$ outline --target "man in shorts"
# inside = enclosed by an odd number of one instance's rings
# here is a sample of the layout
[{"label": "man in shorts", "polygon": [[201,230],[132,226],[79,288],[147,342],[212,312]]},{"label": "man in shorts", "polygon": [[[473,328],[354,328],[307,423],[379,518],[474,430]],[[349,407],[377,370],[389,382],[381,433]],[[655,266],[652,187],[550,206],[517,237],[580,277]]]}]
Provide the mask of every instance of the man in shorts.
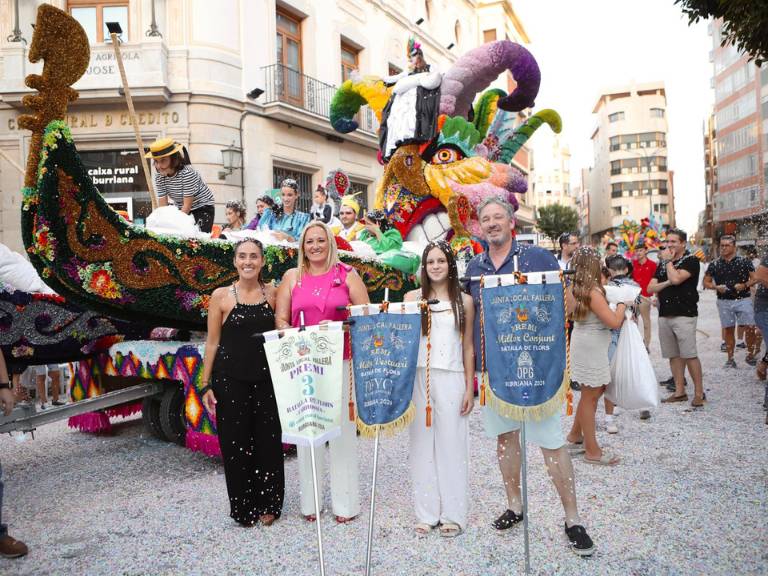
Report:
[{"label": "man in shorts", "polygon": [[705,273],[704,280],[704,288],[715,290],[717,294],[717,306],[726,347],[727,358],[725,368],[737,368],[734,356],[736,340],[735,328],[737,323],[744,330],[747,349],[746,363],[751,366],[757,365],[757,358],[755,320],[750,288],[756,281],[754,277],[754,267],[751,260],[738,256],[736,252],[736,238],[731,235],[724,235],[719,239],[720,257],[710,264]]},{"label": "man in shorts", "polygon": [[667,232],[666,247],[660,254],[661,262],[648,287],[648,292],[657,294],[659,302],[659,323],[658,330],[662,356],[669,361],[675,385],[675,392],[661,401],[667,403],[688,401],[688,397],[685,390],[685,370],[687,366],[694,384],[695,392],[691,405],[698,408],[704,406],[704,398],[702,368],[697,353],[696,334],[698,311],[698,282],[700,271],[700,263],[697,257],[686,250],[687,233],[678,229],[671,229]]},{"label": "man in shorts", "polygon": [[[559,270],[558,262],[551,253],[541,248],[516,242],[512,235],[515,224],[513,207],[506,201],[496,197],[487,197],[478,207],[480,226],[488,245],[487,251],[477,255],[469,262],[466,272],[468,277],[513,273],[516,259],[520,273]],[[575,476],[570,456],[566,447],[561,425],[561,416],[559,411],[552,416],[539,421],[526,422],[526,434],[530,441],[540,446],[551,478],[558,492],[565,511],[565,531],[574,552],[581,556],[591,556],[594,550],[593,542],[582,525],[578,512],[575,488]],[[497,438],[497,455],[507,497],[507,510],[492,523],[494,528],[501,531],[511,528],[523,520],[520,480],[521,461],[520,438],[520,422],[501,416],[486,404],[482,411],[486,435]],[[479,281],[470,281],[468,287],[475,304],[474,338],[476,354],[476,374],[482,370],[481,359]]]}]

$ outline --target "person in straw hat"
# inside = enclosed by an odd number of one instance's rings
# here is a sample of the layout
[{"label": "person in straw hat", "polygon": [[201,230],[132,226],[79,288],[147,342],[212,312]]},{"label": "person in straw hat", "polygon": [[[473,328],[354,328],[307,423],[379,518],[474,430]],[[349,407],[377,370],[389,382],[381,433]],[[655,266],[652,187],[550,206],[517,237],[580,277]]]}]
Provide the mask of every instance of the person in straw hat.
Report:
[{"label": "person in straw hat", "polygon": [[214,198],[212,192],[202,179],[200,175],[190,164],[189,158],[183,145],[169,138],[160,138],[151,144],[145,157],[152,159],[156,172],[154,176],[154,185],[160,206],[167,206],[169,197],[182,212],[192,215],[201,231],[206,232],[211,232],[214,218]]}]

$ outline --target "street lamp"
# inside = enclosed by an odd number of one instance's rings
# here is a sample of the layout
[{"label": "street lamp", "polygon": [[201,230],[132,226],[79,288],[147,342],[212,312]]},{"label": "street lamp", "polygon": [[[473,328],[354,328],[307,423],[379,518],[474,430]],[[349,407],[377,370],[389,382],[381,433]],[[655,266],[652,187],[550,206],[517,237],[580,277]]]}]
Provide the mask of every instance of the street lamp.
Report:
[{"label": "street lamp", "polygon": [[653,206],[653,199],[651,179],[651,165],[653,160],[657,155],[666,150],[665,146],[653,149],[647,148],[641,148],[638,150],[626,150],[630,153],[642,157],[646,167],[648,178],[649,209],[649,214],[652,219],[654,211]]},{"label": "street lamp", "polygon": [[219,179],[225,179],[227,175],[232,174],[234,170],[242,168],[242,160],[243,158],[242,149],[235,147],[234,140],[230,146],[221,150],[222,158],[222,164],[225,170],[219,172]]}]

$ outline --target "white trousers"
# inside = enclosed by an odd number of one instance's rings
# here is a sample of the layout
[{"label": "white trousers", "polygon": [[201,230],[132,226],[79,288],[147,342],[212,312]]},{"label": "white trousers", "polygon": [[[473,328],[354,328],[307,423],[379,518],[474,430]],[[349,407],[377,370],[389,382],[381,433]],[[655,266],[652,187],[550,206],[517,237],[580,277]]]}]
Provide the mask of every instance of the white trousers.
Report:
[{"label": "white trousers", "polygon": [[430,369],[430,397],[432,409],[432,424],[430,428],[426,428],[426,370],[418,367],[415,381],[413,399],[417,414],[410,426],[410,464],[414,505],[417,521],[434,526],[438,523],[455,523],[465,529],[469,505],[468,496],[469,444],[468,418],[460,415],[462,399],[465,391],[464,373]]},{"label": "white trousers", "polygon": [[[349,420],[348,413],[349,391],[349,363],[346,359],[343,366],[341,435],[329,441],[330,461],[329,465],[332,509],[334,515],[350,518],[359,515],[360,511],[356,423]],[[315,509],[310,447],[300,446],[297,449],[300,486],[300,508],[303,515],[315,515]],[[323,488],[325,453],[325,446],[315,446],[315,453],[320,509],[323,510]]]}]

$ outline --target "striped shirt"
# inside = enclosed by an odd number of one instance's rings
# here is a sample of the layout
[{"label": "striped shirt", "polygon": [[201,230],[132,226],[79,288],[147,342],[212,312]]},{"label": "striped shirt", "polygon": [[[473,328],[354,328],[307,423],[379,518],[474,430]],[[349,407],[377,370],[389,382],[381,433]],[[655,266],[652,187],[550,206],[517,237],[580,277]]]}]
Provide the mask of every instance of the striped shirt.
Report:
[{"label": "striped shirt", "polygon": [[169,196],[180,210],[183,205],[184,197],[193,197],[192,210],[214,205],[214,197],[212,192],[202,179],[198,172],[189,165],[185,165],[172,176],[165,176],[158,173],[154,175],[155,190],[159,198]]}]

